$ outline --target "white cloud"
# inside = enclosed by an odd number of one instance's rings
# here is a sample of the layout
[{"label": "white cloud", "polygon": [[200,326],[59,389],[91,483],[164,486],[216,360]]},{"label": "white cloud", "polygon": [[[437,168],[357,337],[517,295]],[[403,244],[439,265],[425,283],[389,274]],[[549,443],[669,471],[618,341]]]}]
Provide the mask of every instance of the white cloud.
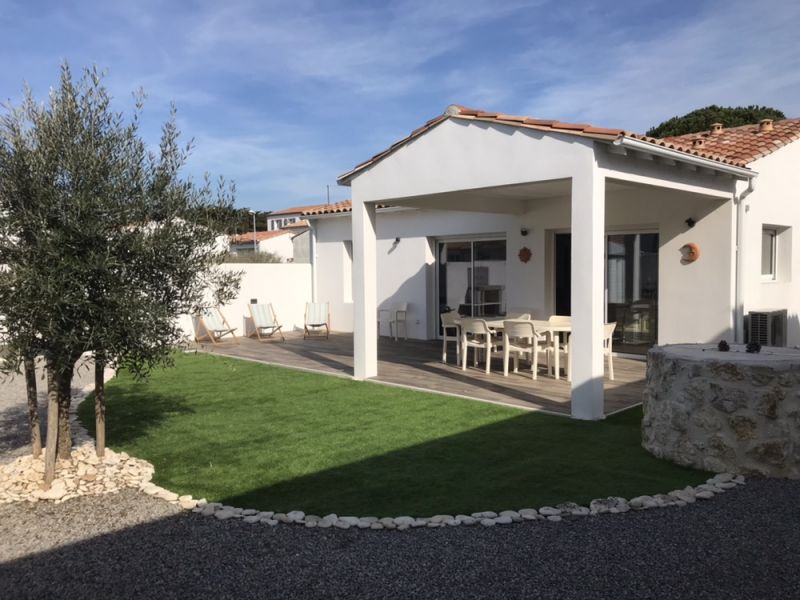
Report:
[{"label": "white cloud", "polygon": [[554,54],[561,57],[559,67],[564,73],[560,80],[548,86],[524,106],[526,113],[641,130],[668,118],[712,103],[736,105],[762,104],[773,105],[792,115],[800,115],[800,47],[796,42],[797,27],[800,22],[800,5],[782,2],[779,10],[771,10],[765,3],[727,2],[711,4],[696,18],[670,29],[637,40],[630,39],[616,45],[598,44],[589,40],[577,51],[570,48],[570,43],[564,39]]}]

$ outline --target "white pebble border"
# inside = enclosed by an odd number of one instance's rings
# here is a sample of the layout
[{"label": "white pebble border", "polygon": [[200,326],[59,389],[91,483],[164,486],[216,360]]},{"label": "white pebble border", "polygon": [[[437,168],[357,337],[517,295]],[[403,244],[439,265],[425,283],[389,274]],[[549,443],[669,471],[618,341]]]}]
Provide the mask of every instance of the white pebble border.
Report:
[{"label": "white pebble border", "polygon": [[629,500],[619,497],[592,500],[588,507],[569,502],[559,504],[555,507],[527,508],[497,512],[487,511],[453,515],[441,514],[423,518],[406,516],[380,518],[373,516],[360,517],[329,514],[324,516],[312,515],[297,510],[284,513],[241,508],[198,500],[193,512],[220,520],[239,519],[246,523],[273,526],[281,524],[292,524],[308,527],[348,529],[353,528],[380,530],[403,530],[420,527],[435,528],[461,525],[490,527],[526,521],[545,520],[556,522],[604,514],[619,514],[634,510],[642,510],[677,506],[682,507],[700,500],[707,500],[745,483],[744,477],[726,473],[716,475],[697,487],[690,486],[664,494],[638,496]]},{"label": "white pebble border", "polygon": [[43,460],[25,456],[0,467],[0,503],[48,500],[58,503],[78,496],[116,493],[125,488],[137,488],[145,493],[201,515],[223,520],[237,519],[246,523],[273,526],[291,524],[308,528],[337,529],[405,530],[418,527],[437,528],[465,525],[489,527],[527,521],[545,520],[555,522],[605,514],[618,514],[655,508],[682,507],[700,500],[707,500],[745,483],[744,476],[727,473],[717,474],[698,486],[674,490],[666,494],[644,495],[629,499],[614,497],[592,500],[588,507],[569,502],[551,506],[513,510],[474,512],[470,514],[440,514],[429,517],[399,516],[395,517],[319,515],[308,514],[299,510],[280,512],[245,509],[174,493],[152,483],[154,468],[150,463],[107,449],[103,461],[95,456],[93,441],[77,419],[76,408],[94,386],[90,385],[83,389],[72,404],[71,420],[75,445],[71,460],[58,460],[57,478],[47,492],[41,489],[44,467]]}]

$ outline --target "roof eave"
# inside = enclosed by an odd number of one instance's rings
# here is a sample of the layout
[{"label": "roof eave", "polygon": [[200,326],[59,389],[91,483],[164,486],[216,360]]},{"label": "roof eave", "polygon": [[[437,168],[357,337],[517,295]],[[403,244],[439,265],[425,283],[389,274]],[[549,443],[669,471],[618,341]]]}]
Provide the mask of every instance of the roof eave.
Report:
[{"label": "roof eave", "polygon": [[725,173],[741,179],[751,179],[758,176],[758,172],[746,167],[734,165],[710,158],[701,157],[685,151],[670,148],[654,143],[637,139],[620,134],[613,142],[614,145],[628,149],[647,153],[659,156]]}]

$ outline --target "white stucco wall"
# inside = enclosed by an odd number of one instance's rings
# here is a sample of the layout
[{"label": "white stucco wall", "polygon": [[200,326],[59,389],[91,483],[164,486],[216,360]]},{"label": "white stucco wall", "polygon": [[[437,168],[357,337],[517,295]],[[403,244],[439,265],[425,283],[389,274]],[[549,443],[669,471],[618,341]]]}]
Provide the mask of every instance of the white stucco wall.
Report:
[{"label": "white stucco wall", "polygon": [[[800,345],[800,221],[800,141],[796,141],[783,148],[749,165],[760,174],[755,181],[755,190],[744,200],[745,206],[743,232],[743,302],[745,311],[786,309],[788,313],[787,342],[789,346]],[[778,273],[774,282],[761,277],[761,235],[763,226],[772,226],[782,230],[778,240]]]},{"label": "white stucco wall", "polygon": [[[247,321],[249,314],[247,305],[253,297],[260,303],[272,303],[279,321],[283,326],[284,331],[303,330],[305,303],[311,300],[311,264],[276,263],[269,264],[246,264],[226,263],[221,266],[226,270],[243,272],[239,294],[235,300],[221,308],[222,312],[232,327],[238,327],[237,336],[250,331]],[[181,318],[181,325],[189,337],[194,337],[192,321],[188,315]]]},{"label": "white stucco wall", "polygon": [[258,243],[258,248],[259,252],[270,252],[280,256],[282,261],[285,262],[289,261],[293,258],[294,248],[292,240],[292,234],[288,231],[286,234],[263,240]]},{"label": "white stucco wall", "polygon": [[[379,211],[377,218],[378,244],[378,302],[409,302],[409,337],[424,339],[436,337],[435,263],[431,245],[435,238],[454,236],[501,236],[507,239],[506,306],[532,308],[536,317],[545,318],[554,312],[553,269],[553,233],[570,230],[570,203],[568,197],[531,200],[522,215],[428,210]],[[732,321],[732,217],[730,203],[674,191],[641,186],[636,188],[607,194],[606,224],[608,232],[658,232],[660,241],[659,264],[660,290],[659,343],[710,341],[730,336]],[[317,220],[317,263],[318,299],[332,301],[333,329],[352,332],[352,301],[345,301],[346,261],[343,241],[351,238],[349,215]],[[689,241],[701,245],[702,258],[689,266],[681,264],[680,247]],[[525,265],[516,255],[524,245],[532,251],[534,257]],[[684,221],[691,216],[698,222],[691,230]],[[527,237],[520,234],[522,226],[528,230]]]}]

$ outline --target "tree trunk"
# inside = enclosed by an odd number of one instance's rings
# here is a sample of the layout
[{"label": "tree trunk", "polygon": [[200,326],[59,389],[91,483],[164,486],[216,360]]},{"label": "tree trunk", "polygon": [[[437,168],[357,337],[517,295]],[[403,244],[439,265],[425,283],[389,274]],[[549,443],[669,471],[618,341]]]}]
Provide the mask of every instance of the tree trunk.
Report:
[{"label": "tree trunk", "polygon": [[57,377],[53,369],[48,364],[47,371],[48,401],[47,426],[47,434],[45,456],[45,486],[48,490],[55,476],[55,466],[58,443],[59,423],[59,391]]},{"label": "tree trunk", "polygon": [[24,369],[26,384],[29,423],[31,434],[32,453],[34,458],[40,458],[42,450],[41,430],[38,406],[38,396],[35,365],[35,357],[26,357],[24,360]]},{"label": "tree trunk", "polygon": [[99,458],[103,458],[105,446],[105,413],[106,409],[105,400],[104,375],[105,365],[101,358],[96,355],[95,358],[95,410],[96,428],[95,432],[96,442],[96,453]]},{"label": "tree trunk", "polygon": [[71,387],[73,372],[73,367],[71,364],[69,369],[62,372],[57,375],[58,385],[58,458],[67,459],[71,458],[72,444],[72,440],[69,416],[69,411],[71,403]]}]

